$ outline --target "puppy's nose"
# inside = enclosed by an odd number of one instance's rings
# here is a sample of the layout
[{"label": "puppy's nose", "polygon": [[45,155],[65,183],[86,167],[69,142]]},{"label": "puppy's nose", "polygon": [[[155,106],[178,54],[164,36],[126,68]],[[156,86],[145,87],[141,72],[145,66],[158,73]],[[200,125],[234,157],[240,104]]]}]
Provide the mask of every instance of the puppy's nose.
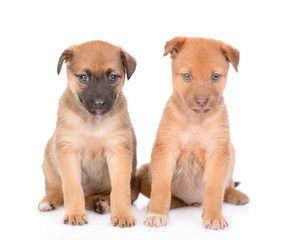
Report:
[{"label": "puppy's nose", "polygon": [[205,107],[208,101],[208,99],[206,98],[196,98],[196,102],[198,106],[202,108]]},{"label": "puppy's nose", "polygon": [[94,106],[98,109],[101,109],[104,105],[105,104],[104,100],[100,99],[96,99],[94,102]]}]

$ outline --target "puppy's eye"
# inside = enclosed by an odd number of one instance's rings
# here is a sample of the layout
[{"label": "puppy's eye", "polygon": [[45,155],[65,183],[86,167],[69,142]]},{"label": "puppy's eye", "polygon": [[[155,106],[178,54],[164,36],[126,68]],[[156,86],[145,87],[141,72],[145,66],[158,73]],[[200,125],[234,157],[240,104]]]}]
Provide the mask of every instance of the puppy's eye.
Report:
[{"label": "puppy's eye", "polygon": [[218,74],[214,74],[213,73],[212,78],[213,81],[217,81],[222,77]]},{"label": "puppy's eye", "polygon": [[112,83],[112,84],[117,82],[119,78],[119,76],[111,74],[110,76],[109,74],[109,82]]},{"label": "puppy's eye", "polygon": [[77,75],[78,78],[81,83],[87,83],[89,81],[89,77],[87,75],[83,74],[79,75]]},{"label": "puppy's eye", "polygon": [[192,76],[188,73],[186,73],[182,75],[184,80],[186,81],[190,81],[192,78]]}]

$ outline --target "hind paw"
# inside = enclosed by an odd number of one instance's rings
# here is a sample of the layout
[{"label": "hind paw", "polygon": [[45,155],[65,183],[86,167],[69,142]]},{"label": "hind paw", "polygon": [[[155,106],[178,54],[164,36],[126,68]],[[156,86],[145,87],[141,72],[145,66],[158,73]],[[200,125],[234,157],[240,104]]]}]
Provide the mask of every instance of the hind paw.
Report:
[{"label": "hind paw", "polygon": [[243,205],[249,203],[250,200],[248,196],[240,191],[235,189],[230,189],[226,190],[226,191],[224,200],[229,203],[239,205]]},{"label": "hind paw", "polygon": [[38,206],[39,211],[45,212],[55,210],[56,208],[53,203],[52,203],[49,201],[41,201]]},{"label": "hind paw", "polygon": [[93,208],[95,212],[101,214],[105,214],[109,212],[110,208],[109,201],[99,198],[95,199],[97,200],[93,200]]}]

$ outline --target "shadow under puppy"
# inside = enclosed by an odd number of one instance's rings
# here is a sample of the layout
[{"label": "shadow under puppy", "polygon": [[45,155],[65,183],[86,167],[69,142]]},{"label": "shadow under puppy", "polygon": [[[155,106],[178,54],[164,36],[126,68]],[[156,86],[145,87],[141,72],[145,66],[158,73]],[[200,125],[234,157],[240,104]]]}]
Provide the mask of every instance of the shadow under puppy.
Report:
[{"label": "shadow under puppy", "polygon": [[126,99],[122,92],[126,74],[129,80],[136,68],[136,60],[122,49],[102,41],[92,41],[79,45],[75,45],[70,47],[62,53],[58,63],[57,72],[60,73],[64,61],[66,62],[68,81],[68,85],[59,102],[58,117],[55,131],[52,137],[48,142],[45,151],[43,166],[45,177],[45,185],[46,195],[39,204],[39,211],[49,211],[57,208],[64,203],[66,212],[64,218],[64,223],[74,225],[81,225],[88,222],[85,208],[103,214],[109,212],[109,202],[111,207],[111,221],[114,226],[126,227],[135,225],[135,219],[131,211],[131,203],[138,197],[138,183],[135,177],[136,169],[136,137],[128,113]]},{"label": "shadow under puppy", "polygon": [[230,62],[237,72],[239,61],[239,51],[220,41],[210,39],[177,37],[166,43],[164,56],[170,53],[172,58],[173,92],[165,107],[152,151],[151,164],[142,165],[137,174],[141,181],[141,192],[150,198],[148,214],[144,221],[145,225],[158,227],[167,225],[169,209],[191,205],[196,206],[203,203],[203,222],[206,228],[217,229],[223,229],[228,225],[222,214],[222,206],[223,200],[235,204],[245,204],[249,202],[249,198],[243,193],[235,189],[235,184],[232,178],[235,160],[234,149],[230,139],[228,115],[223,96],[223,91],[225,87]]}]

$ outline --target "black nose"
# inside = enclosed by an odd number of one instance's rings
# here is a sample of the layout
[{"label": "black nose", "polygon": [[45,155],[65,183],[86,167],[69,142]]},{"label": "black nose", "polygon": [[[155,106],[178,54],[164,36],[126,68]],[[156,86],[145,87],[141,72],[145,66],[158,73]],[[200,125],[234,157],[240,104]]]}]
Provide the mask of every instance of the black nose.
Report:
[{"label": "black nose", "polygon": [[94,102],[94,106],[98,109],[104,108],[103,107],[105,103],[104,100],[100,99],[96,99]]},{"label": "black nose", "polygon": [[202,108],[205,107],[208,101],[208,99],[206,98],[196,98],[196,102],[198,106]]}]

